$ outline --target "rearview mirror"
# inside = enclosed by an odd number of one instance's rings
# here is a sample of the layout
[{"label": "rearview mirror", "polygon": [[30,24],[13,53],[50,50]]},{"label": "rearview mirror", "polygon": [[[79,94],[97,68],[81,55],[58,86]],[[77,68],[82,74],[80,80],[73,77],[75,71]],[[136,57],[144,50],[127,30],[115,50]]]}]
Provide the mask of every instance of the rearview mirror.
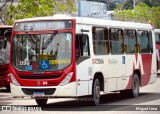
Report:
[{"label": "rearview mirror", "polygon": [[6,49],[7,45],[7,38],[4,38],[3,45],[3,49]]},{"label": "rearview mirror", "polygon": [[6,49],[7,45],[7,36],[11,36],[12,32],[12,29],[9,29],[4,32],[4,37],[3,48]]}]

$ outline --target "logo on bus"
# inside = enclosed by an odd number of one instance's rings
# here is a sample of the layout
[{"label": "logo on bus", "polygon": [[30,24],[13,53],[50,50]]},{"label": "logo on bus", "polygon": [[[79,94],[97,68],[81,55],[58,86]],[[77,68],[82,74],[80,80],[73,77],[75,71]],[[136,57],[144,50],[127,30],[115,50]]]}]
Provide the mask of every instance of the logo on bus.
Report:
[{"label": "logo on bus", "polygon": [[108,62],[110,64],[118,64],[118,60],[114,59],[110,59],[109,57]]},{"label": "logo on bus", "polygon": [[126,64],[125,63],[126,59],[125,61],[125,56],[122,56],[122,64]]},{"label": "logo on bus", "polygon": [[104,64],[104,60],[102,59],[93,59],[92,62],[94,64]]},{"label": "logo on bus", "polygon": [[140,69],[141,71],[142,76],[144,74],[144,70],[143,66],[142,59],[141,55],[136,55],[136,59],[134,59],[133,64],[135,68],[136,69]]},{"label": "logo on bus", "polygon": [[40,86],[40,83],[42,82],[38,81],[37,82],[37,86]]}]

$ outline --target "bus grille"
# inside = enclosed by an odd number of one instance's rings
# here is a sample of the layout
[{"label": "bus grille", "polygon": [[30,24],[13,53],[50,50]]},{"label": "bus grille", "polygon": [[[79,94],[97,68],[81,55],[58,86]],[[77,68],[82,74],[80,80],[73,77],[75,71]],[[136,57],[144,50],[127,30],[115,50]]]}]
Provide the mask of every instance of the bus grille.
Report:
[{"label": "bus grille", "polygon": [[60,77],[62,75],[48,75],[44,76],[46,75],[41,76],[39,75],[37,76],[33,75],[35,76],[31,75],[19,75],[17,76],[21,79],[55,79]]},{"label": "bus grille", "polygon": [[27,95],[33,95],[34,92],[44,92],[45,95],[53,95],[56,89],[57,88],[52,88],[38,89],[34,89],[26,88],[22,88],[22,91]]}]

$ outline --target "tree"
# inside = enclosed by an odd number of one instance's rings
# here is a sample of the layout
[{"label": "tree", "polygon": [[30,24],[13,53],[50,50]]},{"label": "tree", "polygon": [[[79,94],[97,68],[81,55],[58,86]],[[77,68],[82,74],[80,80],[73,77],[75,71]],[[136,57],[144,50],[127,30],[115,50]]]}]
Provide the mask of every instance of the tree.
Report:
[{"label": "tree", "polygon": [[153,3],[152,5],[152,0],[143,0],[143,4],[144,2],[147,6],[152,7]]},{"label": "tree", "polygon": [[124,10],[122,11],[118,9],[115,10],[115,14],[113,16],[114,19],[117,20],[126,21],[139,22],[144,23],[148,23],[149,20],[151,20],[153,25],[158,28],[160,28],[160,7],[150,7],[144,3],[140,3],[136,5],[134,9],[135,10]]},{"label": "tree", "polygon": [[60,0],[19,0],[18,5],[16,6],[12,4],[8,7],[5,13],[6,13],[6,19],[5,17],[7,24],[13,24],[14,21],[19,19],[28,18],[44,16],[52,16],[56,13],[66,13],[70,14],[74,11],[76,11],[76,8],[74,2],[73,4],[73,0],[62,0],[64,1]]},{"label": "tree", "polygon": [[151,0],[151,2],[152,6],[157,7],[159,7],[160,5],[160,0]]},{"label": "tree", "polygon": [[0,9],[0,19],[4,25],[6,24],[5,19],[6,15],[5,10],[7,9],[8,5],[8,3],[12,4],[13,0],[5,0],[3,4],[1,4]]},{"label": "tree", "polygon": [[135,5],[141,3],[145,3],[147,6],[152,7],[156,7],[160,6],[160,0],[127,0],[124,4],[124,9],[128,10],[129,9],[133,9],[133,1],[137,2],[135,4]]}]

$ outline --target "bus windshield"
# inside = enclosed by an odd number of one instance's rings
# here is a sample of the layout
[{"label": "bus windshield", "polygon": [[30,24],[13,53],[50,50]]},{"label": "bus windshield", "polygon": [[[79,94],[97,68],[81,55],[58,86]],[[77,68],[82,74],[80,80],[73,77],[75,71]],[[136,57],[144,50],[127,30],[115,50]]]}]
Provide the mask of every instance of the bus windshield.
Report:
[{"label": "bus windshield", "polygon": [[4,43],[4,39],[0,39],[0,65],[9,64],[9,60],[10,46],[10,38],[7,38],[7,47],[5,48],[3,48]]},{"label": "bus windshield", "polygon": [[13,42],[12,55],[13,53],[12,62],[13,66],[18,70],[23,71],[47,71],[55,71],[63,69],[69,65],[71,64],[71,60],[72,40],[72,34],[70,33],[60,33],[40,34],[31,34],[25,33],[27,34],[19,35],[15,35],[13,38]]}]

